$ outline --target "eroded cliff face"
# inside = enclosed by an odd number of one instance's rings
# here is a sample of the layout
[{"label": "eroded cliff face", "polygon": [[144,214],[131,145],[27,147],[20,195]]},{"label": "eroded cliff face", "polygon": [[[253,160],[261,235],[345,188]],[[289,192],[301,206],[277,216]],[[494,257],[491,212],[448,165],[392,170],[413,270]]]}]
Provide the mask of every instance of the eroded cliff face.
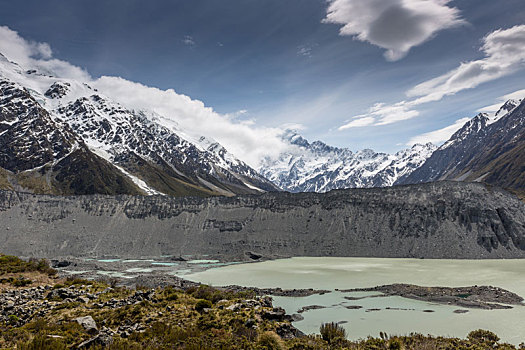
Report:
[{"label": "eroded cliff face", "polygon": [[63,256],[117,256],[126,258],[167,255],[200,255],[219,256],[225,259],[248,259],[249,252],[268,257],[289,256],[337,256],[455,258],[525,258],[525,205],[515,197],[501,190],[480,184],[451,182],[439,182],[427,184],[376,189],[338,190],[323,194],[309,193],[269,193],[258,196],[249,196],[202,198],[174,198],[162,196],[80,196],[60,197],[28,194],[5,191],[0,191],[0,239],[2,252],[24,256],[56,257]]}]

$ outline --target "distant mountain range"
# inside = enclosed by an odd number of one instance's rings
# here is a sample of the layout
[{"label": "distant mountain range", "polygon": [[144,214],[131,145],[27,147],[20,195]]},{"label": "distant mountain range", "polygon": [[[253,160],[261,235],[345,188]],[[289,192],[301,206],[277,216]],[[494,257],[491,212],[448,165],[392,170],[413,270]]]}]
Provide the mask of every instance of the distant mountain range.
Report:
[{"label": "distant mountain range", "polygon": [[521,101],[508,100],[494,116],[482,113],[471,119],[439,148],[432,144],[417,144],[394,154],[380,153],[367,149],[355,152],[345,148],[332,147],[320,141],[310,142],[294,131],[286,130],[281,139],[290,146],[277,157],[263,159],[257,171],[240,160],[211,138],[190,136],[173,120],[149,110],[134,110],[117,103],[84,82],[58,78],[47,72],[24,69],[0,54],[0,188],[50,194],[160,194],[176,196],[200,196],[250,194],[283,190],[293,192],[323,192],[343,188],[379,187],[447,180],[484,182],[513,190],[525,196],[525,104]]},{"label": "distant mountain range", "polygon": [[69,79],[60,79],[38,70],[25,70],[15,63],[0,55],[0,187],[41,193],[64,194],[87,194],[92,193],[115,194],[141,194],[194,195],[201,196],[246,194],[280,190],[276,186],[213,140],[204,137],[190,138],[178,129],[176,124],[162,116],[146,110],[131,110],[112,101],[85,83]]},{"label": "distant mountain range", "polygon": [[410,148],[398,152],[394,154],[378,153],[370,149],[365,149],[354,153],[350,149],[331,147],[320,141],[310,143],[294,131],[287,131],[283,137],[285,141],[295,146],[275,159],[265,158],[258,170],[261,174],[283,189],[292,192],[325,192],[333,189],[348,188],[377,187],[384,187],[393,185],[398,179],[410,173],[422,165],[437,147],[430,143],[423,145],[417,144]]}]

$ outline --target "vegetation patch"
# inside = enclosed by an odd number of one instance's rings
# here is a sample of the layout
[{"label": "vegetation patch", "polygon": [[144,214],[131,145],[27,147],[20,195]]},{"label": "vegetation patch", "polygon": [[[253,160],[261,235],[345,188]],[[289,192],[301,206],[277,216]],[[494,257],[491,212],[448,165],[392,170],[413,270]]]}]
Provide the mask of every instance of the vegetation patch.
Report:
[{"label": "vegetation patch", "polygon": [[0,274],[3,275],[13,273],[33,272],[36,271],[44,274],[51,275],[56,275],[57,271],[55,269],[51,268],[48,261],[44,259],[36,260],[38,259],[30,259],[28,262],[15,256],[5,255],[0,255]]}]

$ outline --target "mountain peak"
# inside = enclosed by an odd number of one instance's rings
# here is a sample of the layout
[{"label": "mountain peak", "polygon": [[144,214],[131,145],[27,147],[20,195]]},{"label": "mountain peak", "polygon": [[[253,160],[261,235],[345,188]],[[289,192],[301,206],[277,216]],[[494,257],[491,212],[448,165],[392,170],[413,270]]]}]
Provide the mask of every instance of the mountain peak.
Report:
[{"label": "mountain peak", "polygon": [[505,102],[495,114],[495,117],[501,117],[505,115],[513,110],[520,104],[522,100],[521,100],[510,99]]}]

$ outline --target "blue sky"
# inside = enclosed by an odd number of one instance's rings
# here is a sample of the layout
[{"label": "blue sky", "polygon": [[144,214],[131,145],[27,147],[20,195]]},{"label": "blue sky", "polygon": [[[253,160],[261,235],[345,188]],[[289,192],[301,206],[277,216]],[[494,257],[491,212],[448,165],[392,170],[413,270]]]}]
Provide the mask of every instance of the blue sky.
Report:
[{"label": "blue sky", "polygon": [[[84,68],[94,77],[105,75],[117,76],[146,85],[175,91],[201,101],[223,115],[236,116],[237,120],[254,120],[257,126],[279,128],[286,124],[300,124],[302,135],[311,140],[319,139],[329,144],[353,149],[372,148],[378,151],[392,152],[404,147],[416,136],[449,126],[460,118],[473,116],[480,108],[497,102],[499,97],[525,88],[524,61],[519,59],[498,78],[490,79],[472,88],[463,89],[434,101],[403,107],[400,113],[407,117],[417,109],[417,116],[382,124],[386,111],[371,114],[370,107],[382,102],[387,106],[412,99],[405,94],[422,82],[447,74],[464,63],[484,59],[488,53],[479,50],[487,33],[525,24],[525,2],[521,0],[430,0],[427,7],[424,0],[410,0],[415,9],[406,26],[412,31],[439,20],[437,27],[429,34],[422,33],[422,40],[394,31],[400,27],[396,21],[404,20],[398,0],[219,0],[153,0],[149,1],[121,0],[103,1],[1,0],[0,22],[27,40],[50,43],[55,57]],[[362,18],[381,15],[382,27],[371,28]],[[339,31],[349,22],[353,29],[343,35]],[[381,8],[390,1],[392,11]],[[356,119],[365,126],[353,126]]]}]

